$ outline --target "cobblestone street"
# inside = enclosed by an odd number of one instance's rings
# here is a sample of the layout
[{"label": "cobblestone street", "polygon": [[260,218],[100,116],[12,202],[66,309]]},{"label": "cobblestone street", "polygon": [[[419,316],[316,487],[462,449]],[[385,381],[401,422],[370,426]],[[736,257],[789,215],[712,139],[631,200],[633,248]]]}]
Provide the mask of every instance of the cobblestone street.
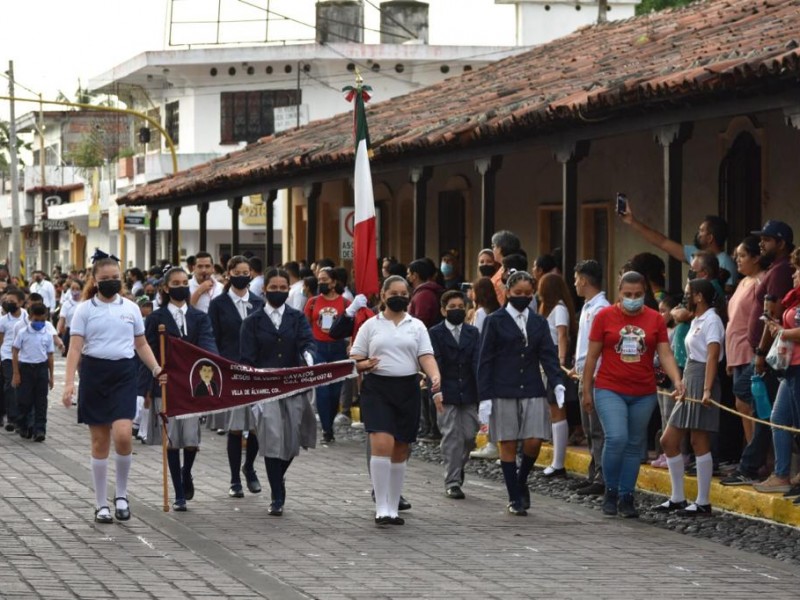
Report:
[{"label": "cobblestone street", "polygon": [[[535,495],[529,518],[514,518],[504,514],[504,489],[494,481],[470,479],[465,486],[468,499],[458,502],[444,498],[439,466],[417,460],[410,464],[405,494],[413,505],[404,527],[375,528],[363,445],[346,440],[302,454],[293,464],[287,480],[288,500],[283,518],[267,517],[269,494],[262,463],[258,464],[264,492],[237,500],[228,498],[228,471],[223,437],[207,432],[195,468],[196,495],[187,513],[161,512],[161,449],[136,443],[130,496],[133,518],[125,524],[94,525],[87,429],[75,423],[75,410],[62,409],[59,384],[51,394],[47,441],[38,444],[3,431],[0,443],[0,598],[17,598],[269,598],[649,598],[792,598],[796,598],[800,577],[787,564],[637,522],[605,517],[590,509]],[[63,380],[63,361],[57,361],[57,381]]]}]

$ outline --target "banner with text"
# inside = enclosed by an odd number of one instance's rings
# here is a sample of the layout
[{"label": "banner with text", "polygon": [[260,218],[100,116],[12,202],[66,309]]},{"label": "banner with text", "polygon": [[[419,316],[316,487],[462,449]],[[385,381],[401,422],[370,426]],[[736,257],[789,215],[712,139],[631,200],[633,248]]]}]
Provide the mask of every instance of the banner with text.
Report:
[{"label": "banner with text", "polygon": [[166,415],[170,417],[183,418],[198,414],[206,414],[219,412],[264,401],[272,401],[356,376],[355,362],[348,360],[303,367],[279,369],[256,368],[236,363],[174,337],[166,336],[166,354],[165,371],[167,375],[167,406]]}]

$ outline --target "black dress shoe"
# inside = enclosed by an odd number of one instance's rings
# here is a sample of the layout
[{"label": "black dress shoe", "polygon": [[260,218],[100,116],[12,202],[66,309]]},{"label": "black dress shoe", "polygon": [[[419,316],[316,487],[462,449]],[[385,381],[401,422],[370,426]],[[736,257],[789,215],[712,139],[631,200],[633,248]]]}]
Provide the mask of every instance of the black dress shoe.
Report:
[{"label": "black dress shoe", "polygon": [[412,506],[401,494],[400,499],[398,505],[398,511],[406,511],[411,509],[413,507]]},{"label": "black dress shoe", "polygon": [[33,439],[34,442],[43,442],[47,439],[45,433],[41,432],[38,432],[34,434]]},{"label": "black dress shoe", "polygon": [[461,499],[465,499],[465,494],[459,486],[455,485],[446,489],[445,494],[448,498],[459,500]]},{"label": "black dress shoe", "polygon": [[586,487],[592,484],[592,481],[588,479],[577,480],[572,482],[567,485],[568,489],[573,490],[577,490],[581,488]]},{"label": "black dress shoe", "polygon": [[605,490],[605,484],[598,482],[594,482],[588,484],[581,487],[576,490],[576,494],[582,496],[586,496],[590,495],[595,496],[600,496],[604,494]]},{"label": "black dress shoe", "polygon": [[16,427],[13,423],[9,422],[5,424],[5,431],[9,432],[13,432],[16,428]]},{"label": "black dress shoe", "polygon": [[375,524],[379,526],[391,524],[392,518],[393,517],[385,516],[376,516],[375,519]]},{"label": "black dress shoe", "polygon": [[331,433],[323,432],[322,439],[323,443],[328,444],[335,442],[335,438],[333,434],[334,433]]},{"label": "black dress shoe", "polygon": [[184,496],[186,501],[192,500],[195,494],[195,489],[193,483],[193,479],[192,475],[184,472],[182,476],[184,491]]},{"label": "black dress shoe", "polygon": [[673,502],[669,499],[663,503],[656,506],[653,509],[654,512],[663,513],[668,513],[684,509],[688,506],[687,501]]},{"label": "black dress shoe", "polygon": [[565,479],[567,478],[567,473],[566,468],[561,468],[557,469],[549,469],[551,470],[546,469],[542,472],[542,476],[548,479],[560,478]]},{"label": "black dress shoe", "polygon": [[531,507],[531,503],[530,490],[527,485],[521,485],[520,496],[521,494],[521,504],[522,508],[526,510]]},{"label": "black dress shoe", "polygon": [[272,502],[268,510],[268,514],[271,516],[275,516],[280,517],[283,513],[283,509],[281,504],[277,502]]},{"label": "black dress shoe", "polygon": [[96,523],[107,524],[113,523],[113,519],[111,515],[110,510],[108,506],[105,506],[95,510],[95,519],[94,519]]},{"label": "black dress shoe", "polygon": [[262,489],[258,478],[255,469],[248,471],[243,466],[242,471],[246,479],[247,488],[250,493],[260,493]]},{"label": "black dress shoe", "polygon": [[404,525],[405,521],[402,517],[397,516],[395,517],[389,517],[389,521],[388,524],[393,525]]},{"label": "black dress shoe", "polygon": [[517,516],[527,516],[527,511],[522,506],[521,502],[510,502],[507,506],[507,511],[510,515]]},{"label": "black dress shoe", "polygon": [[[127,498],[119,497],[115,499],[115,511],[114,515],[117,520],[122,521],[126,521],[130,519],[131,515],[130,510],[130,506]],[[126,504],[126,507],[121,509],[116,506],[116,503],[121,500],[124,500]]]},{"label": "black dress shoe", "polygon": [[185,512],[187,511],[187,507],[186,500],[177,500],[173,503],[172,507],[174,511],[179,512]]},{"label": "black dress shoe", "polygon": [[229,496],[235,498],[243,498],[244,496],[242,485],[240,484],[232,484],[229,490]]}]

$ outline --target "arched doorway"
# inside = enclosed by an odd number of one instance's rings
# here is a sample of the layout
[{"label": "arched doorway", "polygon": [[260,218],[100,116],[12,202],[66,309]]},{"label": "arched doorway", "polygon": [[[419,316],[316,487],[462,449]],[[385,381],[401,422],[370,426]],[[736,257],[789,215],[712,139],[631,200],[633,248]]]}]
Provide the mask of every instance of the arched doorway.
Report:
[{"label": "arched doorway", "polygon": [[719,215],[726,219],[729,227],[728,250],[732,250],[742,239],[752,231],[760,228],[762,217],[762,144],[758,132],[747,118],[748,127],[730,136],[731,141],[721,162],[719,170]]}]

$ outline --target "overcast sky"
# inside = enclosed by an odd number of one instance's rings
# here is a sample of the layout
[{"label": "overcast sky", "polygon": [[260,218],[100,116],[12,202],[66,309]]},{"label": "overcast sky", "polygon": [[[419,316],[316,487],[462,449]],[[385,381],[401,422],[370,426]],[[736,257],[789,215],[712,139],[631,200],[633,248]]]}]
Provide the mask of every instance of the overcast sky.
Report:
[{"label": "overcast sky", "polygon": [[[146,50],[160,50],[167,47],[168,0],[4,0],[3,5],[3,30],[0,36],[0,72],[6,72],[10,58],[14,60],[15,78],[19,84],[54,99],[60,89],[72,99],[80,78],[83,83]],[[495,5],[493,0],[428,0],[430,5],[431,44],[491,44],[514,45],[514,7],[510,5]],[[314,23],[314,0],[222,0],[223,19],[263,19],[267,3],[274,13],[291,17],[295,21],[271,22],[271,35],[294,39],[313,39],[313,30],[300,23]],[[218,0],[176,0],[173,21],[214,19],[217,13]],[[179,25],[173,27],[173,40],[179,42],[208,40],[217,30],[214,25]],[[239,36],[246,40],[261,32],[263,24],[223,25],[222,32],[230,39]],[[378,0],[364,0],[365,26],[377,29],[379,25]],[[8,102],[0,100],[0,118],[8,118]],[[16,108],[18,116],[37,107],[20,104]],[[7,80],[0,78],[0,89],[7,95]],[[17,96],[31,95],[23,89],[17,88]],[[367,36],[378,34],[368,31]]]}]

